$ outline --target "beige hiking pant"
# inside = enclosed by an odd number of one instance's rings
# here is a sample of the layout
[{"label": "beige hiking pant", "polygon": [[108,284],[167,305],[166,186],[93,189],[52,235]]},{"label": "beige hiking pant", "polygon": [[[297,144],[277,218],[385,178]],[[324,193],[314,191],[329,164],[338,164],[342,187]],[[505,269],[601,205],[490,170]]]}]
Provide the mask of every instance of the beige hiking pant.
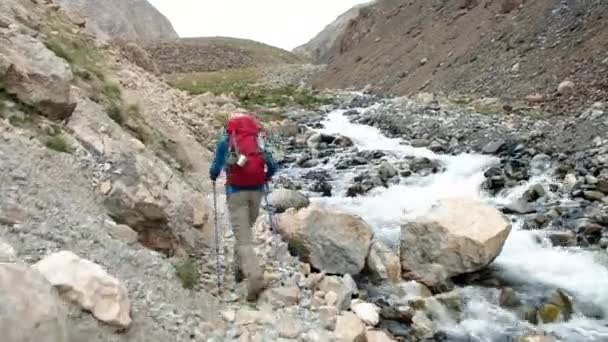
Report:
[{"label": "beige hiking pant", "polygon": [[263,276],[262,271],[253,248],[253,226],[258,216],[260,205],[263,195],[262,191],[241,191],[227,195],[227,203],[231,225],[233,230],[236,241],[235,252],[235,266],[239,267],[242,272],[248,281],[248,297],[255,297],[263,289]]}]

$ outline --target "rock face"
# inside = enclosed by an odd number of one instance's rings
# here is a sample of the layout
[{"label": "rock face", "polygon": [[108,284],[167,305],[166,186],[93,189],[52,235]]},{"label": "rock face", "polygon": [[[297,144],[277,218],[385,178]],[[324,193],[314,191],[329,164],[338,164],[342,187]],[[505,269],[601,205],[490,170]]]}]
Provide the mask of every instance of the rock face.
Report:
[{"label": "rock face", "polygon": [[424,278],[426,273],[436,274],[445,272],[444,277],[450,277],[479,270],[493,261],[501,251],[511,229],[509,221],[495,209],[478,202],[464,199],[449,199],[441,202],[430,211],[427,216],[417,221],[404,224],[401,230],[401,260],[404,276],[409,273]]},{"label": "rock face", "polygon": [[360,218],[349,214],[331,211],[314,205],[296,212],[295,210],[290,210],[279,216],[278,229],[280,233],[289,243],[290,249],[298,255],[303,261],[311,264],[314,268],[334,274],[357,274],[363,269],[370,247],[372,236],[372,228]]},{"label": "rock face", "polygon": [[341,15],[334,21],[328,25],[315,37],[305,44],[293,49],[294,53],[301,55],[312,60],[317,63],[323,63],[327,62],[329,51],[339,37],[347,28],[351,20],[359,16],[361,9],[369,5],[372,1],[370,2],[358,5],[350,9]]},{"label": "rock face", "polygon": [[100,38],[106,40],[117,38],[138,41],[144,41],[170,39],[176,39],[178,36],[168,19],[146,0],[58,0],[59,4],[70,11],[79,12],[86,20],[86,26],[90,32],[94,33]]},{"label": "rock face", "polygon": [[43,341],[48,342],[68,342],[68,337],[66,326],[66,314],[58,297],[56,290],[39,273],[21,265],[0,263],[0,330],[3,342]]},{"label": "rock face", "polygon": [[36,107],[41,113],[53,119],[64,119],[70,116],[74,110],[76,103],[71,97],[71,83],[73,76],[70,67],[67,63],[45,47],[39,40],[23,34],[0,37],[0,77],[5,84],[6,92],[14,95],[25,104]]},{"label": "rock face", "polygon": [[310,202],[308,198],[297,191],[283,188],[272,190],[272,192],[268,195],[268,200],[270,205],[272,206],[276,213],[282,213],[288,209],[293,208],[297,210],[308,206]]},{"label": "rock face", "polygon": [[100,266],[90,261],[81,258],[71,252],[63,251],[48,256],[31,267],[40,272],[52,285],[59,289],[66,298],[79,304],[83,309],[90,310],[96,318],[107,323],[123,327],[129,326],[131,322],[130,313],[130,304],[126,288],[120,281],[106,273]]},{"label": "rock face", "polygon": [[[592,39],[604,40],[608,30],[602,24],[608,8],[605,2],[586,2],[580,5],[549,0],[526,1],[521,0],[479,1],[409,1],[379,0],[365,8],[344,27],[329,49],[324,46],[318,49],[322,60],[327,66],[313,81],[313,85],[323,88],[363,88],[368,86],[376,93],[407,95],[421,91],[455,93],[464,87],[474,88],[485,97],[500,94],[502,98],[524,99],[533,88],[546,98],[544,109],[563,113],[564,96],[556,94],[558,84],[547,85],[538,77],[520,77],[543,65],[541,61],[559,58],[564,60],[573,55],[585,56],[586,51],[595,51],[597,46]],[[606,57],[598,51],[603,57],[585,63],[586,72],[574,78],[576,94],[603,94],[598,98],[607,98],[607,90],[599,85],[608,69],[608,64],[601,64]],[[574,62],[562,62],[548,66],[546,71],[560,81],[573,76],[567,70],[576,66]],[[561,37],[557,27],[570,27],[577,17],[586,17],[586,29],[565,38]],[[592,103],[597,98],[591,96],[568,105],[567,112],[576,112]],[[467,34],[478,30],[489,29],[491,23],[497,23],[495,34]],[[546,41],[532,49],[528,41],[540,35],[547,37]],[[556,54],[550,46],[557,40],[568,48]],[[521,37],[510,37],[513,25],[521,29]],[[509,48],[495,44],[499,39]],[[543,22],[551,22],[551,25],[537,25]],[[565,10],[569,15],[559,15]],[[595,18],[593,13],[602,13]],[[400,44],[395,45],[398,36]],[[599,31],[593,27],[603,27]]]}]

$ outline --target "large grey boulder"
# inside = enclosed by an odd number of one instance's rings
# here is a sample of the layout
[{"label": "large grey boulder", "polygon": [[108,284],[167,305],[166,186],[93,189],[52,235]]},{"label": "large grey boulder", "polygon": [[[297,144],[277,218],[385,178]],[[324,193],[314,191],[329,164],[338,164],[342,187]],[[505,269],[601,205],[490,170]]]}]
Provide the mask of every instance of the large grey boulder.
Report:
[{"label": "large grey boulder", "polygon": [[[507,218],[497,210],[480,202],[463,199],[448,199],[441,202],[432,208],[426,216],[415,221],[404,224],[401,230],[401,240],[400,257],[404,276],[408,276],[432,283],[440,282],[444,278],[450,278],[455,276],[480,270],[492,262],[500,253],[511,230],[511,225]],[[437,284],[426,284],[433,286]]]},{"label": "large grey boulder", "polygon": [[310,202],[308,198],[299,192],[291,189],[280,188],[272,191],[268,196],[268,200],[269,204],[273,207],[276,213],[282,213],[288,209],[293,208],[297,210],[308,206]]},{"label": "large grey boulder", "polygon": [[130,303],[126,287],[117,279],[109,274],[100,266],[88,260],[81,258],[69,251],[62,251],[47,256],[31,267],[42,274],[51,284],[62,291],[62,296],[78,304],[84,309],[91,312],[98,319],[104,322],[124,328],[128,327],[131,323],[130,310]]},{"label": "large grey boulder", "polygon": [[40,274],[24,265],[5,263],[0,263],[0,332],[2,336],[0,340],[4,342],[68,342],[66,323],[66,315],[56,291]]},{"label": "large grey boulder", "polygon": [[15,96],[23,103],[34,107],[43,114],[53,119],[64,119],[69,117],[77,106],[71,94],[71,83],[73,79],[72,71],[66,61],[58,57],[39,40],[24,34],[14,34],[7,36],[0,36],[0,76],[3,80],[6,92]]},{"label": "large grey boulder", "polygon": [[278,217],[278,229],[283,238],[288,241],[290,249],[298,255],[302,261],[309,263],[315,268],[331,274],[358,274],[363,269],[370,247],[373,235],[371,227],[359,217],[350,214],[328,210],[315,205],[296,211],[292,208]]}]

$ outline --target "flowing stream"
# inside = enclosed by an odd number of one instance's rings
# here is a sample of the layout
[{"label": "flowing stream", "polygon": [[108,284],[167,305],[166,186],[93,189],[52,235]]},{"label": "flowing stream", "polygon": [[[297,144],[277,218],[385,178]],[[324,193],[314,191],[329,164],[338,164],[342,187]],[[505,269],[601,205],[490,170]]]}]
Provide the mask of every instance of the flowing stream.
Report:
[{"label": "flowing stream", "polygon": [[[515,313],[502,308],[499,304],[499,290],[472,286],[458,288],[464,300],[463,321],[455,322],[448,319],[439,322],[441,329],[463,337],[463,341],[510,341],[509,337],[537,330],[552,332],[562,341],[608,341],[608,322],[603,317],[608,317],[608,269],[597,253],[574,248],[569,249],[552,247],[543,236],[543,231],[520,230],[520,219],[514,218],[512,231],[500,255],[492,266],[501,278],[508,281],[520,296],[534,298],[559,287],[573,295],[576,313],[570,321],[536,327],[520,319]],[[498,162],[496,158],[483,155],[461,154],[456,156],[436,154],[426,148],[414,148],[397,139],[388,138],[377,129],[369,126],[351,123],[342,110],[335,110],[328,115],[320,132],[343,135],[351,138],[358,150],[380,150],[386,153],[385,159],[396,162],[410,156],[439,160],[445,167],[445,171],[423,177],[414,175],[386,188],[377,188],[362,197],[345,197],[345,188],[352,183],[353,171],[338,173],[332,162],[316,167],[330,171],[336,178],[332,183],[334,190],[333,197],[319,197],[312,200],[359,215],[375,228],[376,236],[392,246],[398,246],[400,222],[422,215],[439,199],[451,197],[463,197],[477,199],[496,205],[507,202],[519,195],[534,183],[546,184],[551,181],[548,165],[541,165],[528,183],[492,198],[480,191],[485,170]]]}]

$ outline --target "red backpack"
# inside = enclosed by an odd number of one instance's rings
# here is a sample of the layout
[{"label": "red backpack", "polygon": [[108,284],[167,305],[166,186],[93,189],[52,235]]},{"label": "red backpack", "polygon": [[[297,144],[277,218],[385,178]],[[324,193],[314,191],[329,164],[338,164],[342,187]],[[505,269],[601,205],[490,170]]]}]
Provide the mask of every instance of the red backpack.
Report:
[{"label": "red backpack", "polygon": [[255,187],[265,184],[265,162],[263,152],[258,145],[258,137],[261,131],[260,127],[256,119],[252,116],[247,114],[233,117],[227,122],[227,129],[229,149],[239,155],[246,156],[246,163],[240,167],[236,162],[228,166],[227,171],[227,184],[242,187]]}]

